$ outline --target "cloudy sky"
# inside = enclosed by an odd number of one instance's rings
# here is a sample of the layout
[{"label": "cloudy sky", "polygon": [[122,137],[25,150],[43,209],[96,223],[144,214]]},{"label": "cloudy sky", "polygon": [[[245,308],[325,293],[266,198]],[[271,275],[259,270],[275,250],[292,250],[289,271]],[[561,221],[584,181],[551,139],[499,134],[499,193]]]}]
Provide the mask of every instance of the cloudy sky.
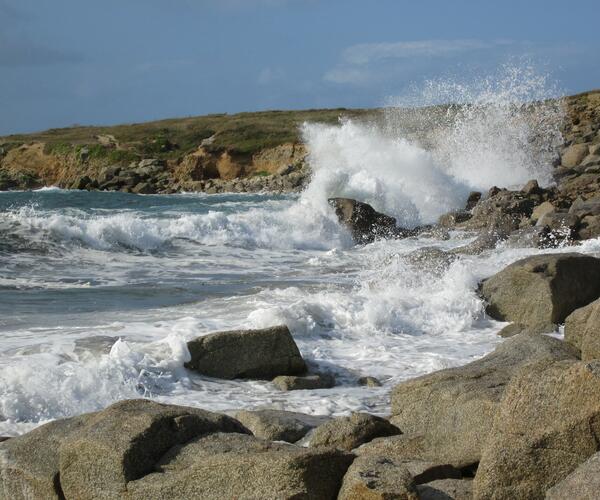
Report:
[{"label": "cloudy sky", "polygon": [[107,0],[0,0],[0,135],[76,124],[108,124],[219,112],[326,107],[375,107],[429,79],[479,78],[508,61],[527,61],[549,76],[562,91],[571,93],[600,87],[600,1],[579,0],[574,8],[555,0],[502,1],[432,0],[413,1],[389,0]]}]

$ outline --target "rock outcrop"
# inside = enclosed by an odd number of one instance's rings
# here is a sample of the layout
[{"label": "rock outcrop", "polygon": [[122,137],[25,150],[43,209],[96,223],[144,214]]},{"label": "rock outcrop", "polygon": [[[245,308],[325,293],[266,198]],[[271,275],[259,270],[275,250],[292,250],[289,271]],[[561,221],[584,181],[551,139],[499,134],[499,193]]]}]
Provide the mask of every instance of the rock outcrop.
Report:
[{"label": "rock outcrop", "polygon": [[[405,458],[419,459],[451,464],[460,468],[479,462],[483,446],[490,433],[490,424],[493,420],[507,385],[519,367],[530,362],[548,359],[553,360],[575,359],[576,350],[558,340],[549,337],[536,335],[518,335],[502,343],[490,354],[465,366],[438,371],[397,385],[392,392],[392,422],[406,435],[390,439],[390,445],[396,450],[395,455],[401,455]],[[386,446],[385,442],[377,446]]]},{"label": "rock outcrop", "polygon": [[474,481],[474,499],[512,500],[516,498],[543,499],[546,491],[564,479],[588,458],[597,452],[600,439],[600,361],[586,363],[569,360],[559,361],[546,361],[526,365],[510,382],[493,422]]},{"label": "rock outcrop", "polygon": [[598,498],[600,490],[600,453],[596,453],[585,462],[574,470],[571,474],[548,490],[545,497],[546,500],[562,500],[570,498],[580,500],[594,500]]},{"label": "rock outcrop", "polygon": [[278,410],[256,410],[250,411],[244,410],[236,413],[235,417],[239,421],[257,437],[263,439],[274,441],[284,441],[293,443],[303,438],[308,432],[330,420],[330,417],[322,416],[314,416],[306,415],[301,413]]},{"label": "rock outcrop", "polygon": [[600,300],[597,300],[584,307],[577,309],[566,318],[565,323],[565,341],[576,347],[580,352],[582,361],[588,361],[594,359],[600,359]]},{"label": "rock outcrop", "polygon": [[244,378],[271,379],[279,375],[288,375],[301,374],[306,371],[306,365],[287,327],[283,325],[259,330],[233,331],[212,333],[188,342],[188,348],[192,359],[185,364],[187,368],[208,376],[227,379]]},{"label": "rock outcrop", "polygon": [[311,436],[310,443],[310,447],[333,447],[349,451],[378,437],[395,435],[402,433],[399,429],[383,418],[364,413],[353,413],[351,416],[335,418],[321,425],[315,429]]},{"label": "rock outcrop", "polygon": [[600,259],[576,253],[548,254],[529,257],[515,262],[482,283],[481,292],[488,304],[487,311],[490,316],[498,320],[514,322],[532,327],[539,327],[542,331],[552,324],[562,323],[570,313],[594,300],[600,296]]}]

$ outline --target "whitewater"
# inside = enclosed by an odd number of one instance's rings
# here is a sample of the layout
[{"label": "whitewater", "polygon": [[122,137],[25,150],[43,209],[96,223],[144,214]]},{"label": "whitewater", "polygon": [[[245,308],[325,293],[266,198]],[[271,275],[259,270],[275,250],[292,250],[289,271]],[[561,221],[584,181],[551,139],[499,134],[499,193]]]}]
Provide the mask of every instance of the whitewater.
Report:
[{"label": "whitewater", "polygon": [[[392,101],[377,124],[342,120],[339,125],[304,124],[302,133],[310,151],[311,183],[301,194],[142,195],[50,189],[0,193],[0,435],[17,435],[47,421],[99,409],[121,399],[142,397],[219,411],[247,408],[276,408],[322,415],[341,415],[358,409],[382,415],[389,411],[389,390],[398,382],[443,368],[465,364],[490,352],[501,339],[496,334],[505,324],[487,318],[476,287],[480,281],[520,258],[542,250],[502,246],[479,255],[463,255],[452,262],[414,255],[423,248],[451,249],[469,243],[476,235],[454,230],[445,238],[428,235],[355,246],[348,231],[339,224],[326,198],[336,196],[355,198],[397,218],[399,226],[408,227],[434,222],[443,212],[463,207],[470,191],[520,186],[534,177],[544,185],[552,184],[551,166],[560,138],[560,110],[549,104],[532,107],[523,103],[546,98],[548,83],[532,74],[507,71],[503,77],[479,82],[481,88],[429,84],[425,92],[451,96],[460,106],[447,110],[448,125],[441,128],[425,119],[426,138],[404,128],[407,111]],[[286,323],[310,367],[335,373],[339,385],[332,389],[280,392],[268,381],[226,381],[201,376],[183,368],[189,357],[186,341],[219,330],[264,327]],[[600,254],[600,240],[587,241],[576,249],[585,253]],[[382,388],[360,387],[356,381],[365,375],[379,378]]]}]

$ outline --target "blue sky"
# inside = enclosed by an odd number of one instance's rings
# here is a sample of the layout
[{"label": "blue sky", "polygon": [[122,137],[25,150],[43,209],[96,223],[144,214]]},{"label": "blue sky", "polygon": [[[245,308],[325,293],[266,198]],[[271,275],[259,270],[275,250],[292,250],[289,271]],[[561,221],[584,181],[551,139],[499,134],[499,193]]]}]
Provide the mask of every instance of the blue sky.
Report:
[{"label": "blue sky", "polygon": [[331,107],[366,107],[382,105],[391,96],[400,95],[429,78],[453,78],[485,74],[507,61],[525,56],[556,82],[561,90],[571,93],[600,87],[600,1],[579,0],[574,6],[552,0],[491,1],[441,0],[404,1],[377,0],[0,0],[0,134],[38,130],[75,124],[108,124],[220,112]]}]

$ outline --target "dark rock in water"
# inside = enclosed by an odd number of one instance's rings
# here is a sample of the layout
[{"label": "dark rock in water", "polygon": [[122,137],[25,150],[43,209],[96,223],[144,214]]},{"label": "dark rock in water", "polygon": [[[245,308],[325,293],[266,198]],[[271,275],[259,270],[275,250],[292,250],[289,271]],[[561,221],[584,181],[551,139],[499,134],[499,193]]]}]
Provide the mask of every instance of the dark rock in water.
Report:
[{"label": "dark rock in water", "polygon": [[352,199],[344,198],[332,198],[328,200],[333,208],[340,222],[348,227],[355,241],[359,243],[368,243],[377,238],[396,237],[402,237],[416,234],[415,231],[401,229],[396,227],[396,219],[376,211],[369,205]]},{"label": "dark rock in water", "polygon": [[371,376],[364,376],[366,377],[361,377],[358,379],[358,383],[360,386],[375,387],[381,387],[382,385],[380,381],[376,378]]},{"label": "dark rock in water", "polygon": [[312,416],[301,413],[276,410],[257,410],[249,411],[243,410],[235,414],[236,419],[240,422],[253,433],[255,437],[275,441],[286,441],[292,443],[300,440],[311,430],[330,420],[330,417],[322,416]]},{"label": "dark rock in water", "polygon": [[400,429],[383,418],[364,413],[354,413],[350,416],[336,418],[325,423],[315,429],[311,436],[310,443],[310,447],[328,446],[350,451],[357,447],[378,437],[396,435],[401,433]]},{"label": "dark rock in water", "polygon": [[584,307],[577,309],[566,318],[565,323],[565,341],[580,350],[582,361],[590,361],[594,359],[600,359],[600,298]]},{"label": "dark rock in water", "polygon": [[469,195],[466,203],[465,210],[469,211],[473,209],[481,199],[482,195],[482,193],[477,191],[472,191]]},{"label": "dark rock in water", "polygon": [[271,379],[276,376],[301,374],[306,372],[306,365],[286,325],[258,330],[244,330],[213,333],[188,342],[191,359],[185,366],[190,369],[207,376],[228,379],[242,378]]},{"label": "dark rock in water", "polygon": [[126,498],[134,500],[161,499],[167,500],[242,499],[335,499],[343,477],[354,458],[352,454],[338,450],[326,449],[309,449],[288,444],[274,443],[253,437],[239,434],[213,434],[209,436],[191,440],[162,458],[155,471],[137,480],[128,483]]},{"label": "dark rock in water", "polygon": [[73,182],[71,186],[72,189],[76,189],[81,190],[85,189],[91,186],[93,183],[92,179],[89,176],[85,175],[80,177]]},{"label": "dark rock in water", "polygon": [[386,499],[419,500],[415,482],[408,469],[403,465],[385,457],[365,456],[356,458],[346,473],[337,500]]},{"label": "dark rock in water", "polygon": [[132,192],[134,193],[141,194],[152,194],[156,193],[156,191],[155,187],[151,184],[147,182],[141,182],[136,185],[132,188]]},{"label": "dark rock in water", "polygon": [[335,386],[335,378],[332,374],[325,373],[321,374],[314,374],[302,376],[279,376],[273,379],[273,383],[278,389],[283,391],[300,390],[304,390],[327,389]]},{"label": "dark rock in water", "polygon": [[[523,366],[508,385],[489,433],[489,439],[485,442],[481,459],[474,481],[474,497],[481,499],[543,499],[546,491],[564,479],[588,458],[597,452],[600,433],[600,361],[582,362],[569,360],[554,362],[547,360]],[[569,496],[565,498],[581,498],[576,496]]]},{"label": "dark rock in water", "polygon": [[473,483],[472,479],[441,479],[417,486],[417,490],[419,495],[420,500],[472,500],[473,496]]},{"label": "dark rock in water", "polygon": [[[101,498],[121,498],[132,482],[154,471],[157,464],[168,451],[196,437],[215,432],[231,432],[244,433],[248,432],[240,423],[227,416],[193,408],[160,404],[146,400],[130,400],[117,403],[100,412],[87,416],[76,432],[71,432],[61,441],[59,450],[60,484],[66,498],[75,498],[82,500]],[[44,443],[38,443],[42,448]]]},{"label": "dark rock in water", "polygon": [[600,453],[596,453],[585,462],[578,467],[568,476],[546,492],[546,500],[563,500],[567,499],[590,500],[594,500],[598,498],[600,491]]},{"label": "dark rock in water", "polygon": [[515,262],[482,283],[481,291],[488,304],[487,311],[490,316],[498,320],[515,322],[530,326],[562,323],[572,311],[587,304],[600,296],[600,259],[576,253],[568,254],[548,254],[529,257]]},{"label": "dark rock in water", "polygon": [[[401,383],[394,388],[391,399],[392,407],[392,421],[407,437],[392,438],[392,448],[397,450],[395,456],[451,464],[459,468],[478,462],[481,456],[482,447],[489,435],[491,425],[508,382],[521,366],[531,362],[548,359],[553,360],[576,359],[576,350],[559,340],[542,335],[518,335],[500,344],[491,354],[464,366],[440,371]],[[373,453],[380,453],[382,444]]]}]

